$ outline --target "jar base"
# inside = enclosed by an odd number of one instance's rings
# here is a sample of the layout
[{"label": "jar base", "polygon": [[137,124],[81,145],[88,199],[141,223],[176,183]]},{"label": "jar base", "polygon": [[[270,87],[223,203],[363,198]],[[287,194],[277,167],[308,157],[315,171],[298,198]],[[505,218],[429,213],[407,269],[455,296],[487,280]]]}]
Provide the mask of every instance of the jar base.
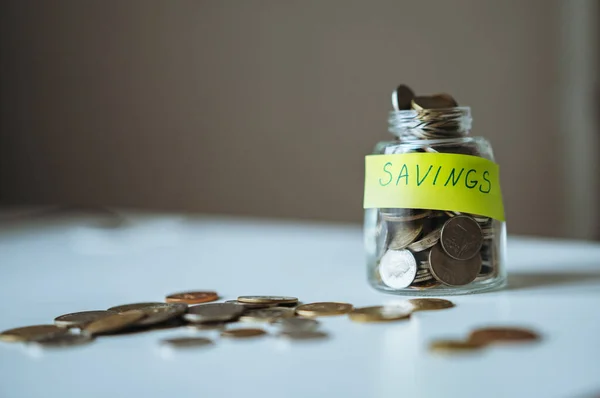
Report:
[{"label": "jar base", "polygon": [[372,287],[377,290],[385,293],[404,296],[414,296],[435,297],[440,296],[463,295],[498,290],[506,286],[507,280],[506,276],[499,276],[497,277],[482,281],[478,281],[462,287],[450,286],[446,286],[442,285],[434,288],[420,290],[416,289],[408,288],[400,290],[388,287],[380,283],[380,281],[370,279],[369,282]]}]

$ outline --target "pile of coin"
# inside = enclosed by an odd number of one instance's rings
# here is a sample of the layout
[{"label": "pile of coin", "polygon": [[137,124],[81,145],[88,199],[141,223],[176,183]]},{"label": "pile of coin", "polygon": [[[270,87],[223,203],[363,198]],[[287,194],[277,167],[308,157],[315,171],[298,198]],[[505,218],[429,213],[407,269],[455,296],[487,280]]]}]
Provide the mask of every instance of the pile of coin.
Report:
[{"label": "pile of coin", "polygon": [[423,289],[433,288],[441,284],[449,286],[461,286],[469,284],[478,278],[485,278],[495,273],[492,264],[494,230],[492,219],[464,213],[409,209],[380,209],[376,237],[379,257],[378,276],[383,284],[393,289],[402,289],[406,288]]},{"label": "pile of coin", "polygon": [[[454,304],[448,300],[438,299],[412,299],[389,306],[355,308],[352,304],[341,302],[320,302],[301,304],[296,297],[268,296],[241,296],[234,300],[216,303],[219,298],[217,292],[197,291],[168,295],[163,302],[148,302],[120,305],[103,310],[87,311],[67,314],[56,317],[53,325],[37,325],[11,329],[0,333],[0,341],[21,342],[47,347],[64,347],[91,343],[95,338],[164,329],[186,328],[192,331],[217,330],[222,338],[250,339],[271,334],[261,327],[240,327],[241,324],[267,325],[276,329],[275,337],[293,340],[320,340],[329,337],[325,332],[318,330],[321,324],[316,318],[345,315],[355,322],[384,322],[406,320],[415,312],[452,308]],[[175,348],[207,347],[213,344],[212,340],[202,336],[182,336],[163,340],[160,343]]]},{"label": "pile of coin", "polygon": [[436,352],[450,353],[479,350],[489,346],[502,344],[525,343],[531,343],[540,340],[540,336],[535,332],[531,330],[521,328],[501,327],[488,327],[472,330],[466,340],[439,340],[433,341],[430,345],[430,350]]}]

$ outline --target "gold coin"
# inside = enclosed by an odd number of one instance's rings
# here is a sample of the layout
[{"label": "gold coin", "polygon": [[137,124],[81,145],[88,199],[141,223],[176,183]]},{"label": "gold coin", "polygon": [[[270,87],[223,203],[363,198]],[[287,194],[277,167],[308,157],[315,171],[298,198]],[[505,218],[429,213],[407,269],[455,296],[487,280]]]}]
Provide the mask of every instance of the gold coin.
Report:
[{"label": "gold coin", "polygon": [[0,334],[0,340],[8,342],[33,341],[44,339],[60,335],[66,333],[67,329],[57,327],[56,325],[34,325],[24,327],[16,328],[4,331]]},{"label": "gold coin", "polygon": [[105,317],[91,323],[84,327],[83,331],[92,335],[113,332],[121,330],[133,325],[134,324],[145,316],[144,312],[137,310],[131,310],[125,312]]},{"label": "gold coin", "polygon": [[412,299],[408,300],[413,309],[413,312],[420,311],[440,310],[454,307],[454,305],[451,301],[442,299],[432,298],[421,298],[417,299]]},{"label": "gold coin", "polygon": [[431,351],[438,352],[452,353],[453,352],[466,352],[475,351],[481,349],[483,345],[469,341],[451,340],[438,340],[432,342],[429,347]]},{"label": "gold coin", "polygon": [[510,343],[531,342],[540,339],[540,336],[535,332],[531,330],[519,328],[497,327],[492,327],[488,328],[483,328],[472,331],[469,336],[468,341],[472,343],[485,345],[499,343]]},{"label": "gold coin", "polygon": [[347,303],[333,302],[318,302],[316,303],[305,304],[297,307],[295,311],[299,315],[308,317],[329,316],[342,315],[348,313],[354,309],[352,305]]},{"label": "gold coin", "polygon": [[242,328],[240,329],[231,329],[223,331],[221,334],[222,337],[243,338],[256,337],[261,336],[266,334],[265,330],[253,328]]},{"label": "gold coin", "polygon": [[360,322],[383,322],[409,319],[411,315],[411,308],[407,306],[373,306],[369,307],[356,308],[348,314],[349,318],[353,321]]},{"label": "gold coin", "polygon": [[289,304],[296,303],[299,299],[294,297],[278,296],[240,296],[237,300],[241,302],[248,303],[261,303],[268,304],[272,303],[279,304]]}]

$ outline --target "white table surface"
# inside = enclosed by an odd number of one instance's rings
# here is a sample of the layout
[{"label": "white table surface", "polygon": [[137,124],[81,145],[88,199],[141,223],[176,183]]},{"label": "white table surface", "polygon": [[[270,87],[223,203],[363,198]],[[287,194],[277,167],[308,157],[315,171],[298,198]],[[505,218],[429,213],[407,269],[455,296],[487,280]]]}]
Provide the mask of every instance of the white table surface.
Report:
[{"label": "white table surface", "polygon": [[[592,243],[512,237],[509,241],[509,288],[496,292],[450,298],[458,305],[450,310],[414,314],[410,321],[386,324],[357,324],[344,317],[322,318],[322,328],[332,336],[324,342],[288,343],[271,336],[251,341],[223,341],[212,331],[197,333],[216,340],[213,348],[175,352],[159,347],[161,337],[188,335],[192,332],[182,329],[100,338],[94,344],[62,350],[45,351],[19,344],[0,343],[0,397],[205,397],[247,396],[280,397],[591,397],[600,395],[600,245]],[[99,212],[89,216],[58,213],[0,217],[0,330],[31,324],[50,323],[56,315],[75,311],[101,309],[130,302],[161,301],[166,294],[189,289],[215,289],[226,299],[255,294],[298,296],[303,301],[347,301],[358,306],[375,305],[405,299],[377,292],[366,284],[361,227],[350,225],[175,215],[126,214],[120,217]],[[534,328],[543,334],[543,342],[534,345],[491,348],[477,355],[441,356],[429,352],[426,345],[435,338],[463,338],[471,328],[486,325],[516,325]]]}]

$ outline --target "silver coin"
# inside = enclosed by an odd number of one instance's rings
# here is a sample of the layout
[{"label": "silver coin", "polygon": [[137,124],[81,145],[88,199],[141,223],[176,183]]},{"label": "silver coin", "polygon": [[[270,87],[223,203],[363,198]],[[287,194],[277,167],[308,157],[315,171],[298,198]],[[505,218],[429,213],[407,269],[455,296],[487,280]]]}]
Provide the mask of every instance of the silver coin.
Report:
[{"label": "silver coin", "polygon": [[294,304],[298,302],[298,298],[294,297],[282,296],[260,296],[239,296],[237,300],[241,302],[252,303],[274,303],[278,305],[287,304]]},{"label": "silver coin", "polygon": [[271,308],[248,310],[241,316],[240,316],[239,320],[243,322],[271,322],[279,318],[290,318],[295,316],[295,310],[290,308],[274,307],[276,308]]},{"label": "silver coin", "polygon": [[388,244],[389,236],[390,238],[387,222],[379,217],[378,218],[375,235],[375,257],[379,259],[386,249]]},{"label": "silver coin", "polygon": [[157,305],[161,305],[165,303],[159,302],[144,302],[142,303],[135,303],[116,306],[109,308],[108,307],[108,311],[112,311],[121,313],[124,312],[132,310],[140,310],[147,307],[151,307]]},{"label": "silver coin", "polygon": [[270,322],[278,326],[284,331],[312,331],[318,328],[320,324],[319,321],[309,318],[296,317],[292,318],[278,318]]},{"label": "silver coin", "polygon": [[180,337],[176,338],[172,338],[161,340],[161,345],[166,345],[173,348],[196,348],[212,346],[213,345],[213,341],[207,338],[201,337]]},{"label": "silver coin", "polygon": [[194,323],[198,323],[225,322],[235,320],[244,312],[244,308],[240,305],[228,303],[212,303],[208,304],[202,304],[188,307],[187,312],[182,316],[188,321]]},{"label": "silver coin", "polygon": [[467,260],[474,257],[479,251],[483,243],[483,237],[481,229],[478,223],[470,217],[462,215],[447,220],[441,230],[440,242],[443,249],[447,255],[457,260]]},{"label": "silver coin", "polygon": [[390,223],[388,227],[390,231],[391,237],[388,244],[388,248],[392,250],[402,250],[408,246],[418,237],[421,232],[423,227],[422,223],[404,222],[399,223]]},{"label": "silver coin", "polygon": [[37,345],[46,348],[60,348],[65,347],[76,346],[85,344],[93,342],[93,338],[90,334],[84,333],[66,333],[59,335],[31,342],[30,344]]},{"label": "silver coin", "polygon": [[137,309],[142,312],[147,316],[136,322],[135,326],[146,326],[158,324],[180,316],[187,311],[187,304],[181,303],[163,303],[155,305]]},{"label": "silver coin", "polygon": [[225,303],[229,303],[239,305],[246,309],[258,309],[274,307],[278,305],[277,303],[251,303],[241,302],[237,300],[226,300]]},{"label": "silver coin", "polygon": [[420,252],[432,247],[439,241],[441,233],[441,227],[431,232],[421,239],[412,243],[406,247],[413,252]]},{"label": "silver coin", "polygon": [[379,269],[380,276],[384,284],[395,289],[401,289],[410,286],[416,276],[417,268],[416,260],[411,252],[407,250],[388,250],[381,259]]},{"label": "silver coin", "polygon": [[55,325],[60,327],[69,328],[78,327],[82,327],[98,319],[102,318],[106,316],[115,314],[116,312],[112,311],[102,310],[98,310],[96,311],[85,311],[67,314],[56,317],[54,320]]}]

